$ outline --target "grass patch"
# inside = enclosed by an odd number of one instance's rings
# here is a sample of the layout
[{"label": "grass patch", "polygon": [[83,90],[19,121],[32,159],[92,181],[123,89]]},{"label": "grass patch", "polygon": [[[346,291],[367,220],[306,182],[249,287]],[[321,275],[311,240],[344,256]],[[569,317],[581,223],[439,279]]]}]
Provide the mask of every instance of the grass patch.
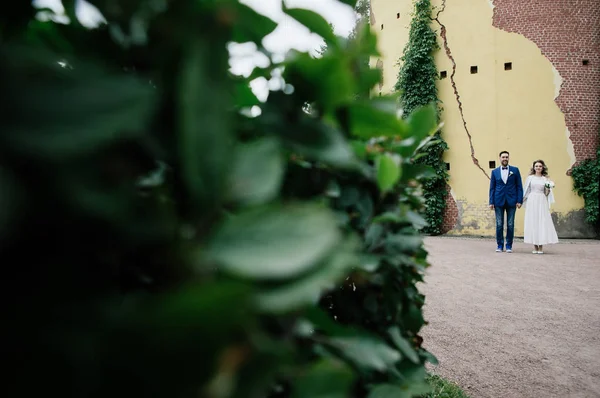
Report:
[{"label": "grass patch", "polygon": [[433,391],[427,394],[420,397],[421,398],[470,398],[457,384],[442,378],[442,377],[435,375],[431,375],[426,378],[428,382],[432,387]]}]

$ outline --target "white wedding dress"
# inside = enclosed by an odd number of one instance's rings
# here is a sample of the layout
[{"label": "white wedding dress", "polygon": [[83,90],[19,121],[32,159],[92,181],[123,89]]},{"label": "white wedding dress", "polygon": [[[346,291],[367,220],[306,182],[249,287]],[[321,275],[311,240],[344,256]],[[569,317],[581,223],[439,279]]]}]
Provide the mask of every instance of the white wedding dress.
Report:
[{"label": "white wedding dress", "polygon": [[553,244],[558,243],[558,238],[550,212],[550,204],[554,201],[552,192],[547,197],[544,192],[545,183],[548,181],[545,177],[539,177],[531,175],[527,179],[525,186],[524,199],[525,209],[524,232],[524,242],[528,244],[539,245]]}]

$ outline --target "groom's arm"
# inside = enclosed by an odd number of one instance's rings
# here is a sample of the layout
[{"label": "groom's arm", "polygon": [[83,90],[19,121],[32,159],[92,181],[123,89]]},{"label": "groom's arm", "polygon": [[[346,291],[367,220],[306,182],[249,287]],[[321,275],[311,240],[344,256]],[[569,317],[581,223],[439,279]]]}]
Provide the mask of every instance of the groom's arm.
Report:
[{"label": "groom's arm", "polygon": [[493,169],[492,172],[490,176],[489,198],[489,205],[492,210],[494,207],[494,194],[496,186],[496,181],[493,175]]},{"label": "groom's arm", "polygon": [[519,170],[517,170],[518,177],[517,180],[517,204],[518,204],[520,208],[521,203],[522,205],[523,199],[523,188],[521,176]]}]

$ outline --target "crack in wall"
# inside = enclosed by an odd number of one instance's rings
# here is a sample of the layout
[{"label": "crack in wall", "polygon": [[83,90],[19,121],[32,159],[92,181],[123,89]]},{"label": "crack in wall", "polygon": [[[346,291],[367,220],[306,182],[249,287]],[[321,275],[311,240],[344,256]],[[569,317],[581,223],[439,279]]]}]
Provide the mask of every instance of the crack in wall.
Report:
[{"label": "crack in wall", "polygon": [[483,173],[489,180],[491,178],[481,166],[478,159],[475,156],[475,152],[471,135],[468,128],[458,90],[454,77],[456,72],[456,63],[448,44],[445,25],[440,22],[439,18],[440,14],[445,10],[446,4],[446,0],[442,0],[442,6],[433,19],[440,25],[440,35],[443,41],[445,51],[452,64],[452,72],[450,76],[450,79],[456,99],[458,106],[460,115],[463,123],[464,129],[468,136],[471,153],[471,157],[473,162]]}]

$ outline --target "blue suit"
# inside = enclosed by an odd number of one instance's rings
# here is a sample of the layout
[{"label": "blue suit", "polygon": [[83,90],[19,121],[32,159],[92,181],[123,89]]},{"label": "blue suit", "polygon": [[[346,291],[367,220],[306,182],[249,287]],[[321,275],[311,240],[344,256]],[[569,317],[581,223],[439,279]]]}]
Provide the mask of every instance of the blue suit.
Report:
[{"label": "blue suit", "polygon": [[496,236],[498,248],[504,248],[504,239],[503,235],[504,225],[504,213],[506,212],[507,223],[506,246],[507,249],[512,249],[514,234],[514,219],[516,211],[516,203],[523,203],[523,189],[521,176],[518,167],[508,165],[508,177],[506,183],[502,180],[501,171],[501,167],[494,169],[491,174],[489,192],[489,204],[495,206],[496,220]]}]

